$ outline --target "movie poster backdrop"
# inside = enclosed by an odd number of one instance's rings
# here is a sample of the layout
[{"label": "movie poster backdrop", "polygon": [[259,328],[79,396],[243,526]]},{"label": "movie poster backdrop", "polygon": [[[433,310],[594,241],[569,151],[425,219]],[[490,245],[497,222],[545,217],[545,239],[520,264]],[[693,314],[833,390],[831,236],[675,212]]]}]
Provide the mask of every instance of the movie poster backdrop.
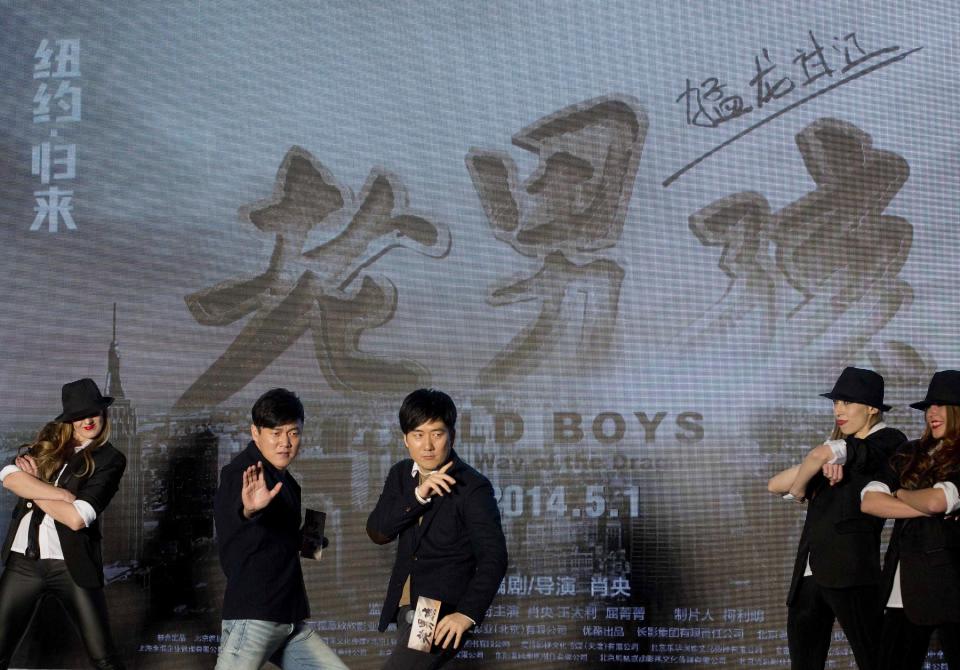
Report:
[{"label": "movie poster backdrop", "polygon": [[[217,652],[224,578],[218,564],[211,505],[220,468],[248,443],[250,405],[262,391],[278,385],[297,391],[308,409],[303,448],[294,468],[307,507],[325,512],[329,545],[320,561],[303,561],[314,626],[353,669],[377,669],[393,638],[375,630],[395,548],[370,543],[363,528],[391,465],[406,455],[395,414],[406,392],[428,385],[448,391],[459,405],[456,452],[492,480],[511,558],[498,597],[453,668],[745,667],[787,664],[784,603],[804,509],[766,493],[766,479],[823,440],[832,427],[831,403],[821,397],[845,365],[871,367],[885,376],[890,423],[918,437],[922,417],[906,405],[920,398],[933,370],[960,366],[958,284],[957,4],[949,2],[491,3],[212,2],[109,0],[95,3],[3,2],[0,47],[0,263],[2,282],[0,446],[4,463],[58,409],[61,383],[90,375],[114,397],[113,441],[129,458],[122,489],[104,517],[104,548],[113,628],[131,668],[210,668]],[[80,642],[55,602],[45,602],[15,661],[31,667],[78,667],[85,661]],[[829,667],[856,667],[838,628]],[[0,495],[0,531],[6,527],[15,498]],[[945,667],[935,645],[930,667]]]}]

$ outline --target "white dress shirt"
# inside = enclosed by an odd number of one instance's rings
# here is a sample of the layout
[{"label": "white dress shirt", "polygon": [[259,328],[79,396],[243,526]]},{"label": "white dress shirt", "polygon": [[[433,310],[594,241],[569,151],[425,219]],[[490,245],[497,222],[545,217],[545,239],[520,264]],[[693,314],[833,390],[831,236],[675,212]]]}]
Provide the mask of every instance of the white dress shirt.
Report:
[{"label": "white dress shirt", "polygon": [[[425,478],[437,471],[430,471],[422,470],[418,464],[414,462],[411,472],[411,477],[418,477],[421,473]],[[424,499],[419,494],[417,488],[415,488],[415,496],[420,504],[426,504],[432,501],[432,497]],[[470,621],[476,627],[476,622],[470,617],[461,613],[462,616]]]},{"label": "white dress shirt", "polygon": [[[39,547],[41,559],[60,559],[64,558],[54,519],[47,513],[41,523],[39,530]],[[12,545],[11,550],[22,554],[26,553],[29,526],[33,513],[33,502],[28,501],[27,505],[31,509],[22,518],[19,525]],[[83,521],[85,526],[89,527],[97,517],[96,511],[90,504],[82,500],[76,500],[72,503]],[[0,483],[13,472],[23,472],[20,468],[12,464],[4,467],[0,472]],[[68,464],[64,464],[57,476],[54,485],[58,484],[59,480]],[[90,440],[75,448],[75,454],[90,444]]]},{"label": "white dress shirt", "polygon": [[[845,439],[837,439],[835,440],[828,440],[824,443],[830,448],[834,456],[826,462],[829,464],[834,464],[845,465],[847,458],[847,447]],[[870,428],[865,438],[880,430],[886,428],[886,425],[882,420]],[[803,577],[805,577],[813,575],[809,554]]]},{"label": "white dress shirt", "polygon": [[[932,487],[943,490],[946,498],[946,514],[953,514],[960,510],[960,494],[956,485],[951,482],[938,482]],[[903,608],[900,565],[898,561],[895,573],[893,587],[886,606],[892,608]],[[861,490],[861,501],[867,492],[878,492],[893,495],[888,485],[879,481],[871,481]]]},{"label": "white dress shirt", "polygon": [[[417,477],[421,472],[423,476],[426,477],[437,471],[428,471],[422,470],[416,462],[414,462],[411,475],[413,477]],[[432,498],[433,497],[423,498],[419,495],[418,486],[415,490],[415,497],[421,505],[431,502]]]}]

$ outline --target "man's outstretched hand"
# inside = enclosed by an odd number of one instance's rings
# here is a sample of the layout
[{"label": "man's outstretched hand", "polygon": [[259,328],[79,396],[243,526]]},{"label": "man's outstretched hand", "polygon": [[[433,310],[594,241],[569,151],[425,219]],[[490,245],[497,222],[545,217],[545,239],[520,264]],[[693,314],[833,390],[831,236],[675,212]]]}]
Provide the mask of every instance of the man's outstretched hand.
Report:
[{"label": "man's outstretched hand", "polygon": [[265,482],[262,462],[258,462],[254,465],[250,466],[243,472],[241,497],[243,506],[243,514],[248,519],[269,505],[279,492],[282,486],[282,482],[278,482],[272,489],[268,489]]}]

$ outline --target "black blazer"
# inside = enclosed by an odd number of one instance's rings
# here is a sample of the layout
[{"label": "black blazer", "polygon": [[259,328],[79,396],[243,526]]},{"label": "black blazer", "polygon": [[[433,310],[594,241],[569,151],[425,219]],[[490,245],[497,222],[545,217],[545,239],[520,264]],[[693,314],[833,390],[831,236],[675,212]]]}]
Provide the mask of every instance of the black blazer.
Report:
[{"label": "black blazer", "polygon": [[[882,602],[885,606],[891,592],[898,563],[901,571],[901,592],[905,615],[914,624],[934,626],[950,622],[960,623],[960,521],[945,520],[943,516],[896,520],[886,554],[881,584]],[[898,475],[891,470],[885,481],[893,492],[900,487]],[[948,480],[960,488],[960,463]],[[902,448],[911,451],[919,447],[918,442],[910,442]]]},{"label": "black blazer", "polygon": [[[301,488],[289,471],[280,472],[264,458],[253,441],[222,468],[214,502],[214,513],[220,562],[227,579],[222,612],[222,619],[253,619],[284,623],[296,623],[309,617],[309,607],[300,558]],[[265,482],[270,489],[282,481],[280,493],[262,510],[249,519],[243,516],[242,477],[245,470],[258,462],[262,462]]]},{"label": "black blazer", "polygon": [[399,537],[396,557],[379,623],[379,630],[383,631],[395,620],[404,583],[410,575],[411,602],[415,604],[420,595],[440,600],[446,611],[457,611],[481,623],[499,588],[507,567],[507,551],[498,508],[490,481],[451,452],[454,465],[448,472],[456,481],[450,494],[433,496],[430,503],[422,506],[414,496],[419,479],[410,475],[414,460],[406,459],[394,465],[390,471],[379,499],[367,522],[367,533],[375,543],[385,544]]},{"label": "black blazer", "polygon": [[898,430],[886,427],[862,439],[850,436],[845,439],[847,446],[847,459],[844,469],[844,476],[840,483],[832,487],[820,473],[808,485],[807,496],[810,501],[799,545],[787,602],[790,606],[794,601],[809,559],[814,579],[819,585],[831,588],[842,588],[880,583],[880,536],[885,520],[860,512],[860,493],[865,485],[884,476],[890,457],[906,440],[904,434]]},{"label": "black blazer", "polygon": [[[81,478],[76,474],[84,469],[84,460],[79,453],[70,460],[66,469],[60,478],[59,486],[73,493],[77,499],[90,503],[98,517],[89,527],[75,531],[60,523],[55,522],[65,562],[72,577],[77,585],[86,588],[101,588],[104,583],[101,547],[100,520],[104,511],[116,493],[126,466],[126,456],[107,442],[93,452],[94,469],[92,473]],[[3,562],[7,561],[22,517],[30,510],[27,506],[28,501],[20,497],[14,510],[2,552]]]}]

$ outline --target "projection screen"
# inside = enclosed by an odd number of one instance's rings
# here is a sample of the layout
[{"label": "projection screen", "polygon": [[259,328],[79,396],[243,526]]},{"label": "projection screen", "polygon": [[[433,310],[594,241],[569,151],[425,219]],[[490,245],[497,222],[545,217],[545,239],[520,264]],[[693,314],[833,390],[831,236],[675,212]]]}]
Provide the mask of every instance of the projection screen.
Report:
[{"label": "projection screen", "polygon": [[[510,554],[508,573],[486,618],[452,668],[744,667],[787,664],[785,600],[804,511],[766,492],[766,480],[824,439],[834,422],[826,393],[845,365],[873,368],[886,380],[887,422],[918,438],[923,417],[907,405],[921,399],[933,370],[957,367],[958,145],[955,132],[958,5],[950,2],[614,2],[163,2],[105,0],[97,3],[4,2],[0,46],[0,265],[3,271],[0,379],[3,463],[60,411],[60,385],[87,376],[116,397],[112,442],[129,458],[121,490],[103,518],[108,600],[114,633],[130,668],[209,668],[217,653],[224,579],[217,557],[212,505],[218,472],[249,441],[250,405],[265,389],[295,390],[306,406],[304,447],[294,467],[306,507],[324,511],[330,545],[319,562],[303,561],[314,627],[351,668],[379,668],[394,636],[375,630],[395,548],[371,543],[363,528],[391,465],[406,456],[396,415],[403,396],[420,386],[444,389],[459,405],[455,451],[494,483]],[[58,605],[46,601],[14,660],[25,667],[79,667],[86,661],[81,643]],[[838,627],[829,667],[856,667]],[[0,496],[0,531],[6,528],[15,497]]]}]

